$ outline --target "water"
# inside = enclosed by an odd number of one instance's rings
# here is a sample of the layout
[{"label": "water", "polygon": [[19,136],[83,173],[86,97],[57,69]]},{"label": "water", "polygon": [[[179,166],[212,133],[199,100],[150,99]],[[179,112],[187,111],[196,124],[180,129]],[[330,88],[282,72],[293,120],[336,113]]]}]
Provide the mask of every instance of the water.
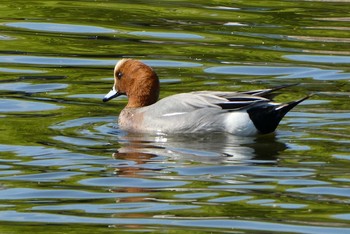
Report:
[{"label": "water", "polygon": [[[0,203],[0,233],[88,233],[126,232],[181,233],[191,231],[195,233],[272,233],[350,233],[350,156],[349,152],[350,134],[350,96],[349,3],[345,1],[191,1],[63,1],[31,1],[25,4],[21,1],[1,1],[0,14]],[[116,123],[118,114],[127,101],[122,97],[106,104],[100,100],[110,89],[113,82],[113,66],[122,57],[137,58],[154,67],[161,79],[162,97],[177,93],[198,90],[245,90],[271,87],[284,84],[300,83],[276,98],[280,101],[289,101],[314,93],[313,97],[300,105],[287,115],[274,135],[246,138],[226,134],[154,135],[130,134],[119,129]]]}]

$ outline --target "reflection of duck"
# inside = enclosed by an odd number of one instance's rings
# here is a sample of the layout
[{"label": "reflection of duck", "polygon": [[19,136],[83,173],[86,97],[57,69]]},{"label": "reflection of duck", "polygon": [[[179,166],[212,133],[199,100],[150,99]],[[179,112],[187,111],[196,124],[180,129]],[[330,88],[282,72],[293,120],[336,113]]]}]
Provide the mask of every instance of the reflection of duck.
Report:
[{"label": "reflection of duck", "polygon": [[272,92],[288,86],[279,87],[274,89],[260,90],[244,92],[213,92],[207,91],[177,94],[158,101],[159,91],[159,82],[158,77],[154,71],[148,66],[136,60],[128,59],[123,59],[116,64],[114,71],[115,82],[113,88],[105,97],[102,101],[107,101],[120,95],[127,95],[129,99],[126,108],[124,108],[119,117],[119,126],[126,130],[134,132],[160,132],[164,133],[195,132],[228,132],[235,135],[248,136],[270,133],[274,131],[285,114],[298,104],[309,97],[283,104],[275,103],[271,101],[270,97]]},{"label": "reflection of duck", "polygon": [[[267,160],[273,164],[279,152],[287,147],[283,144],[275,141],[274,135],[270,135],[261,137],[240,137],[225,133],[203,134],[182,134],[162,135],[127,133],[126,135],[118,133],[117,136],[121,145],[117,152],[113,153],[113,159],[120,160],[130,163],[119,164],[115,172],[115,176],[122,177],[140,179],[152,177],[156,178],[166,184],[167,188],[174,189],[171,183],[175,180],[181,180],[181,173],[175,170],[180,169],[185,170],[191,168],[196,171],[194,177],[199,176],[194,180],[202,181],[204,177],[207,181],[208,172],[211,176],[208,180],[212,182],[218,179],[214,176],[224,173],[228,173],[227,168],[234,170],[235,166],[231,167],[221,166],[226,164],[237,165],[248,165],[253,163],[257,163],[256,160]],[[120,186],[110,190],[117,193],[142,193],[157,192],[159,187],[136,186],[130,183],[130,186]],[[120,198],[117,202],[140,204],[147,202],[162,202],[163,205],[171,202],[174,200],[160,200],[156,197],[141,196],[135,197]],[[131,214],[117,213],[113,217],[123,217],[138,218],[150,216],[146,213],[136,212],[129,213]],[[189,192],[193,189],[187,188]],[[221,172],[221,168],[226,169]],[[185,188],[176,188],[181,189],[187,190]]]},{"label": "reflection of duck", "polygon": [[253,160],[275,160],[279,152],[287,149],[286,145],[276,140],[274,135],[255,137],[242,137],[224,133],[202,134],[192,134],[180,135],[178,134],[166,135],[138,134],[130,133],[123,137],[122,141],[130,143],[124,143],[122,147],[118,149],[118,152],[114,154],[114,158],[119,158],[128,159],[141,164],[146,163],[154,157],[163,156],[170,158],[170,160],[187,160],[210,163],[220,163],[230,161]]}]

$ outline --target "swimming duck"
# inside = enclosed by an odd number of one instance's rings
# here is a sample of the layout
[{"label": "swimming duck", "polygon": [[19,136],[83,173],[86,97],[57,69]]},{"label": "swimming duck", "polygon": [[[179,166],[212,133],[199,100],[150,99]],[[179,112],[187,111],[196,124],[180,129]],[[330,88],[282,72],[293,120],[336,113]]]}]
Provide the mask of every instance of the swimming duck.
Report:
[{"label": "swimming duck", "polygon": [[273,92],[292,85],[281,86],[276,88],[241,92],[201,91],[177,94],[158,100],[160,86],[158,77],[156,73],[152,68],[138,60],[130,59],[122,59],[116,65],[114,69],[114,84],[112,89],[102,100],[106,102],[121,95],[125,95],[129,98],[126,106],[121,112],[118,119],[119,127],[124,130],[133,132],[166,133],[225,132],[241,136],[252,136],[260,134],[266,134],[274,132],[282,118],[294,107],[309,97],[307,96],[298,100],[286,103],[277,103],[272,101]]}]

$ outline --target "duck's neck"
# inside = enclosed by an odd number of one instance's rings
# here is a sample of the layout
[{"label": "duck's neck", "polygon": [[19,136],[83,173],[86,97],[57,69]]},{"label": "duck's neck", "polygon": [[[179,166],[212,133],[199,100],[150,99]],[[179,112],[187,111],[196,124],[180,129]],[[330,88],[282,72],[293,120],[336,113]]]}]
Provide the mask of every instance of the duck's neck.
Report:
[{"label": "duck's neck", "polygon": [[138,95],[128,96],[128,103],[126,107],[129,108],[138,108],[151,105],[157,102],[158,100],[159,95],[159,91],[153,91],[148,95]]}]

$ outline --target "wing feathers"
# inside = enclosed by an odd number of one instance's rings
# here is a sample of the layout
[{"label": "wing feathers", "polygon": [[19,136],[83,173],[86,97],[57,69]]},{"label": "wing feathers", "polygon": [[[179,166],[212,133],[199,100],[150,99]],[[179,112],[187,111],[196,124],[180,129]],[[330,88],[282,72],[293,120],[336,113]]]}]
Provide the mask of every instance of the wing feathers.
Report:
[{"label": "wing feathers", "polygon": [[221,103],[217,103],[215,104],[219,106],[223,109],[228,110],[232,110],[242,108],[248,106],[257,102],[258,102],[257,100],[253,100],[243,101],[237,100],[239,101],[232,101]]},{"label": "wing feathers", "polygon": [[270,93],[272,93],[282,89],[298,85],[298,83],[293,83],[295,84],[290,84],[278,86],[270,89],[267,89],[255,90],[243,92],[241,93],[246,94],[256,96],[264,97],[270,99],[271,95],[272,97],[276,95],[272,94]]}]

